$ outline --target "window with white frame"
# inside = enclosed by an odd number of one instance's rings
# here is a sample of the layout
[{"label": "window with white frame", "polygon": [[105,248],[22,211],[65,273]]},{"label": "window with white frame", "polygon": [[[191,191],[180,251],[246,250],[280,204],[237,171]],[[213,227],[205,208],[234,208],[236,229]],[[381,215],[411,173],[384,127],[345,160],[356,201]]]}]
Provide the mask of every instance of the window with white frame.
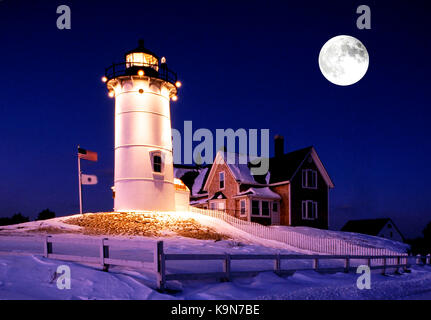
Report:
[{"label": "window with white frame", "polygon": [[273,203],[273,202],[265,200],[252,200],[251,203],[251,215],[254,216],[266,217],[267,218],[271,217],[271,207]]},{"label": "window with white frame", "polygon": [[273,202],[272,207],[272,211],[276,213],[278,213],[278,202]]},{"label": "window with white frame", "polygon": [[212,210],[216,210],[217,209],[216,204],[215,202],[211,202],[210,205],[210,209]]},{"label": "window with white frame", "polygon": [[317,219],[318,215],[318,203],[314,201],[310,200],[304,200],[306,201],[302,201],[302,219],[305,220],[312,220]]},{"label": "window with white frame", "polygon": [[225,185],[225,174],[224,172],[220,172],[219,175],[219,187],[220,189],[224,189]]},{"label": "window with white frame", "polygon": [[317,187],[317,171],[315,170],[309,169],[305,169],[303,170],[302,171],[302,187],[305,188],[316,189]]},{"label": "window with white frame", "polygon": [[242,216],[246,215],[246,201],[247,200],[243,199],[241,200],[240,201],[240,215]]}]

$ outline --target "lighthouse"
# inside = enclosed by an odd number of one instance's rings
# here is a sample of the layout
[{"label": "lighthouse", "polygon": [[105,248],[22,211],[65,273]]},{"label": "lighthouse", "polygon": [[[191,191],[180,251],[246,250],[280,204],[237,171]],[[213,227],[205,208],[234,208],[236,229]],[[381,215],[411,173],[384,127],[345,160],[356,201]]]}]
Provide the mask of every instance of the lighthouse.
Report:
[{"label": "lighthouse", "polygon": [[115,99],[115,140],[114,196],[114,211],[175,211],[175,189],[174,184],[170,108],[170,100],[177,100],[177,91],[181,83],[177,81],[177,75],[169,69],[164,57],[160,59],[157,55],[145,48],[144,43],[141,39],[137,48],[126,53],[123,62],[112,65],[105,70],[105,75],[101,80],[106,82],[109,96]]}]

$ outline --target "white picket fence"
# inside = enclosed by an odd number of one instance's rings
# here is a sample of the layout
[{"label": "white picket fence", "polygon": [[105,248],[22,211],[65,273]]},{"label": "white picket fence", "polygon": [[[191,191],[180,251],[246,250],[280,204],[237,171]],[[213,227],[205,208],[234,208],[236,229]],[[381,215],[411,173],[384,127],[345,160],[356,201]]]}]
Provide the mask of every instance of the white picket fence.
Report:
[{"label": "white picket fence", "polygon": [[239,219],[222,211],[197,208],[191,206],[190,210],[192,212],[204,215],[223,220],[238,229],[246,232],[254,236],[269,240],[273,240],[285,243],[293,247],[318,253],[338,255],[355,255],[378,256],[403,255],[407,256],[407,253],[400,253],[384,248],[379,248],[362,246],[345,241],[341,239],[316,237],[293,231],[275,229],[264,225]]}]

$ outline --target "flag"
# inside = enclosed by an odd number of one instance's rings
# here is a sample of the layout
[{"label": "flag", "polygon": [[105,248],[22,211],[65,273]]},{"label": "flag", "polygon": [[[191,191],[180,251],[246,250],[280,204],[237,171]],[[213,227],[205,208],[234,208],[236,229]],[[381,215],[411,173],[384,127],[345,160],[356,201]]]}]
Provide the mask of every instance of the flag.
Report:
[{"label": "flag", "polygon": [[90,151],[82,148],[78,148],[78,157],[81,159],[92,161],[96,161],[98,160],[98,156],[96,152]]},{"label": "flag", "polygon": [[93,175],[82,174],[81,179],[82,186],[83,185],[94,185],[98,183],[98,181],[97,176]]}]

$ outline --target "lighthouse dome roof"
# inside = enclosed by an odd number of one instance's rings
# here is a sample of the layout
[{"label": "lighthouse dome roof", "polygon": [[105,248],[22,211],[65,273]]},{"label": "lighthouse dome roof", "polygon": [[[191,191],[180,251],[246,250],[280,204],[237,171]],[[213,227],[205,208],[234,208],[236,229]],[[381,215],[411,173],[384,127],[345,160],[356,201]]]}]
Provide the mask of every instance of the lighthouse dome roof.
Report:
[{"label": "lighthouse dome roof", "polygon": [[134,49],[129,51],[125,54],[126,56],[132,53],[145,53],[150,55],[154,57],[158,60],[160,60],[159,59],[158,55],[151,51],[146,48],[145,49],[144,43],[144,39],[143,41],[142,39],[138,41],[138,47],[137,47]]}]

